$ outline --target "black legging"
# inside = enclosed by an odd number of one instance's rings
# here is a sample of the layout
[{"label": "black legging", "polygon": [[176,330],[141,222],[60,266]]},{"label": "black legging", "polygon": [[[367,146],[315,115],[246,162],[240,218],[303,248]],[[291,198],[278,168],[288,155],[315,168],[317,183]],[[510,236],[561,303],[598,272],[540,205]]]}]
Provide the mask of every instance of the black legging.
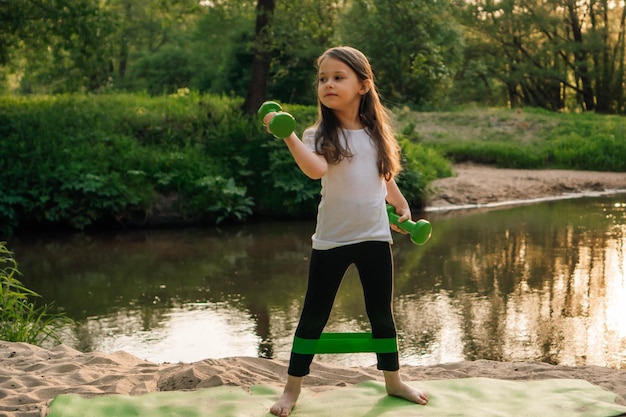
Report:
[{"label": "black legging", "polygon": [[[308,287],[300,320],[295,336],[304,339],[318,339],[327,323],[338,290],[344,275],[350,265],[355,263],[362,284],[367,314],[371,324],[372,338],[396,338],[396,331],[392,307],[393,285],[393,263],[390,243],[381,241],[369,241],[327,250],[312,250],[309,269]],[[304,376],[308,374],[314,354],[300,354],[292,352],[288,372],[291,376]],[[381,370],[395,371],[399,369],[398,352],[377,354],[377,368]]]}]

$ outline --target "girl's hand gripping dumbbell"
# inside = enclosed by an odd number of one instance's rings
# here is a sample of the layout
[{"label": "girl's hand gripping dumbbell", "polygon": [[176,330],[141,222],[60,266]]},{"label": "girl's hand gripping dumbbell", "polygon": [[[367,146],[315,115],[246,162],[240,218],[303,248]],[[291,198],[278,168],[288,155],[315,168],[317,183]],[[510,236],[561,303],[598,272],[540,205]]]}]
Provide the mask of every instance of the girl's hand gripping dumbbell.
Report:
[{"label": "girl's hand gripping dumbbell", "polygon": [[398,221],[400,217],[399,215],[395,213],[395,209],[391,204],[387,204],[387,212],[390,223],[394,224],[409,234],[412,242],[418,245],[421,245],[427,242],[431,236],[432,228],[431,224],[427,220],[421,219],[419,221],[415,222],[411,220],[407,220],[403,222]]},{"label": "girl's hand gripping dumbbell", "polygon": [[[287,138],[295,131],[295,119],[291,114],[282,111],[282,107],[278,103],[271,101],[267,101],[258,109],[258,115],[259,119],[264,125],[267,125],[268,129],[272,134],[278,138]],[[272,113],[274,113],[268,125],[266,122],[266,117]]]}]

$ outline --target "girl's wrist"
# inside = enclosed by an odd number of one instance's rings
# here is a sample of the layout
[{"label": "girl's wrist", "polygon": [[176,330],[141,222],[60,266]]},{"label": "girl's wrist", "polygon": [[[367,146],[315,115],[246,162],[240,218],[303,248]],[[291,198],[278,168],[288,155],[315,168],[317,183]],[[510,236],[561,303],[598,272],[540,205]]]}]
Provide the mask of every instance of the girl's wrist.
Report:
[{"label": "girl's wrist", "polygon": [[299,140],[299,139],[295,133],[296,132],[292,132],[291,135],[285,138],[283,138],[284,141],[293,140]]}]

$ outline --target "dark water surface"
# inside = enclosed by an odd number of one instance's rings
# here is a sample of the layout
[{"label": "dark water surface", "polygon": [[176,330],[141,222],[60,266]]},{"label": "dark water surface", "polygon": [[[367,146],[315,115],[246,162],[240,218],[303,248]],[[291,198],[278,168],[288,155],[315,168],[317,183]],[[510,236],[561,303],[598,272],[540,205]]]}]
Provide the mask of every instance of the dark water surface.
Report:
[{"label": "dark water surface", "polygon": [[[425,246],[414,246],[406,236],[395,234],[395,308],[402,364],[426,365],[463,360],[539,361],[567,365],[595,365],[626,369],[626,195],[535,204],[505,209],[425,215],[433,224],[433,237]],[[313,222],[284,222],[217,229],[135,231],[55,236],[16,236],[6,242],[18,261],[24,283],[64,309],[78,324],[68,331],[66,343],[83,351],[94,350],[109,352],[123,350],[153,362],[189,362],[210,358],[248,355],[287,360],[304,295]],[[369,330],[356,271],[351,267],[342,285],[326,331],[364,332]],[[321,355],[319,361],[349,366],[374,364],[373,354]]]}]

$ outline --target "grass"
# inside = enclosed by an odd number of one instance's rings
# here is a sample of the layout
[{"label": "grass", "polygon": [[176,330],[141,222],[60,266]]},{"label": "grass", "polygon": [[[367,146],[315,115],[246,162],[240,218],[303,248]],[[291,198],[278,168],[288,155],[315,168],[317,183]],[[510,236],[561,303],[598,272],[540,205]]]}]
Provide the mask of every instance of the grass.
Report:
[{"label": "grass", "polygon": [[538,109],[515,109],[470,107],[454,111],[438,112],[414,112],[404,109],[398,111],[398,121],[404,133],[415,141],[437,150],[454,162],[470,161],[495,165],[500,167],[537,169],[552,168],[622,172],[626,171],[626,119],[620,116],[602,115],[591,113],[578,114],[554,113]]},{"label": "grass", "polygon": [[4,242],[0,242],[0,340],[12,342],[23,342],[41,346],[52,343],[57,344],[61,342],[60,333],[63,328],[73,322],[63,313],[54,313],[52,303],[38,307],[30,300],[41,296],[37,293],[25,287],[17,278],[20,274],[17,263],[12,254],[7,248]]}]

